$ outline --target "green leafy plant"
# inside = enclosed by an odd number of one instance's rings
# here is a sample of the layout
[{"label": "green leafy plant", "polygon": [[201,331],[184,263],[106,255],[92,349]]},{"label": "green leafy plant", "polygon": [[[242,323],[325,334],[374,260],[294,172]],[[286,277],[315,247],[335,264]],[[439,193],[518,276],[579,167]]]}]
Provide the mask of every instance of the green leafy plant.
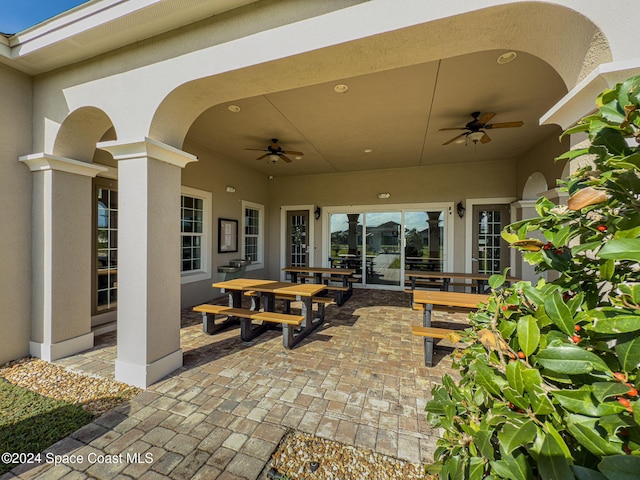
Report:
[{"label": "green leafy plant", "polygon": [[640,146],[640,77],[634,77],[597,97],[597,111],[563,134],[586,132],[591,146],[566,153],[558,158],[570,160],[586,156],[591,161],[560,184],[569,193],[568,205],[556,205],[542,197],[535,206],[539,217],[509,225],[502,235],[539,272],[556,271],[556,281],[521,282],[504,289],[505,274],[491,277],[492,293],[487,304],[470,316],[471,326],[464,334],[470,346],[458,353],[453,365],[461,371],[458,383],[446,375],[426,407],[430,423],[442,429],[434,463],[427,468],[442,479],[537,479],[622,480],[640,478],[640,399],[638,395],[640,354]]}]

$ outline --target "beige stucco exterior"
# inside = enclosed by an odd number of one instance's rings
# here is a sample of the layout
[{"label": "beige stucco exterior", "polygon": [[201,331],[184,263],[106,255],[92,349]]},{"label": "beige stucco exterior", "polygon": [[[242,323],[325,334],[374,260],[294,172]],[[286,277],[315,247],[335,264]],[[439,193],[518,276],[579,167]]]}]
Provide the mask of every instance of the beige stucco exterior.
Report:
[{"label": "beige stucco exterior", "polygon": [[[613,9],[630,12],[637,10],[634,0],[609,1],[589,0],[525,1],[492,0],[435,2],[420,0],[323,1],[289,0],[230,3],[229,11],[175,25],[168,14],[161,18],[149,1],[150,23],[140,29],[146,36],[139,41],[128,41],[138,11],[122,11],[117,18],[70,19],[64,28],[52,23],[11,37],[0,46],[0,104],[7,120],[0,131],[0,203],[3,207],[0,258],[0,364],[34,351],[68,352],[91,341],[92,177],[117,175],[121,196],[117,377],[144,387],[181,365],[178,309],[211,299],[216,267],[239,255],[216,252],[217,218],[242,218],[242,201],[265,206],[265,264],[249,274],[278,279],[283,265],[281,207],[299,205],[329,207],[441,203],[454,205],[463,199],[521,199],[527,182],[533,174],[542,174],[551,189],[565,166],[552,160],[569,147],[569,140],[558,142],[560,130],[587,113],[594,103],[591,91],[640,69],[635,43],[630,40],[637,15],[614,14]],[[201,113],[220,103],[386,70],[505,47],[534,55],[555,71],[569,93],[557,100],[544,122],[557,125],[526,154],[508,159],[395,169],[391,158],[386,169],[273,178],[237,163],[195,142],[188,131]],[[210,253],[211,278],[181,284],[179,266],[179,198],[181,186],[210,192],[212,204]],[[41,155],[111,167],[83,173],[54,170],[30,170],[18,157]],[[468,222],[452,214],[454,270],[468,268]],[[326,215],[314,221],[313,264],[325,263]],[[76,40],[72,50],[63,32],[75,25],[89,47]],[[375,196],[378,192],[392,193],[382,205]]]}]

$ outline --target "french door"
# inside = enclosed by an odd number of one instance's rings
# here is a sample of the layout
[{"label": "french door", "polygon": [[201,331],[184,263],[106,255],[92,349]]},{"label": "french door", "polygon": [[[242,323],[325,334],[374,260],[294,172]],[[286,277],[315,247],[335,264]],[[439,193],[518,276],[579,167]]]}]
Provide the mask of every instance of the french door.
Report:
[{"label": "french door", "polygon": [[510,206],[505,204],[501,205],[475,205],[472,212],[473,218],[472,236],[473,240],[472,251],[472,273],[492,274],[501,273],[509,266],[510,258],[508,244],[501,236],[501,232],[510,222]]},{"label": "french door", "polygon": [[309,220],[309,213],[306,209],[299,211],[287,211],[287,218],[286,249],[287,266],[296,267],[305,267],[309,266],[309,240],[308,236]]},{"label": "french door", "polygon": [[448,232],[447,225],[450,209],[446,207],[440,206],[435,208],[427,208],[418,210],[414,208],[383,211],[374,209],[355,212],[331,212],[329,216],[329,228],[328,257],[329,265],[333,267],[354,269],[356,277],[362,285],[389,288],[404,288],[404,275],[406,271],[442,271],[448,260],[448,249],[451,242],[446,240]]}]

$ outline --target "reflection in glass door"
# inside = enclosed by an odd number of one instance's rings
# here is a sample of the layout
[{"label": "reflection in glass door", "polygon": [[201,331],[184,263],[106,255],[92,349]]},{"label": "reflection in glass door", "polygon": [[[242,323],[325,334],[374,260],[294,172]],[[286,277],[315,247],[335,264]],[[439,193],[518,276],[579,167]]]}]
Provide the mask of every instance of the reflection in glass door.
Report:
[{"label": "reflection in glass door", "polygon": [[350,268],[355,270],[355,277],[359,279],[362,285],[396,288],[404,287],[404,276],[406,271],[444,271],[447,263],[446,221],[447,217],[445,208],[424,209],[424,210],[369,211],[353,213],[336,212],[329,215],[330,235],[329,265],[335,268]]},{"label": "reflection in glass door", "polygon": [[443,271],[444,261],[444,225],[445,213],[442,209],[432,211],[414,211],[405,212],[405,265],[406,271]]},{"label": "reflection in glass door", "polygon": [[366,254],[364,259],[365,263],[365,280],[367,284],[399,286],[402,278],[401,229],[401,212],[367,212],[365,216],[365,222]]}]

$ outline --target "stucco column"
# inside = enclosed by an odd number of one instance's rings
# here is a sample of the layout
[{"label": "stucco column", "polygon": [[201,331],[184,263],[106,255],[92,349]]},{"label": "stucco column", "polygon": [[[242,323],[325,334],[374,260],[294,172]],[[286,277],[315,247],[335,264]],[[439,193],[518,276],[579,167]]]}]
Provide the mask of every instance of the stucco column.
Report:
[{"label": "stucco column", "polygon": [[94,339],[91,329],[91,284],[92,194],[91,179],[107,168],[80,161],[39,153],[18,158],[33,171],[32,189],[32,258],[33,274],[30,354],[47,361],[52,361],[93,347]]},{"label": "stucco column", "polygon": [[115,368],[115,379],[137,386],[145,388],[182,366],[183,357],[180,345],[180,211],[181,169],[197,158],[173,147],[146,138],[139,141],[127,142],[106,142],[98,144],[98,148],[108,151],[118,163],[118,194],[119,198],[118,255],[117,356]]}]

